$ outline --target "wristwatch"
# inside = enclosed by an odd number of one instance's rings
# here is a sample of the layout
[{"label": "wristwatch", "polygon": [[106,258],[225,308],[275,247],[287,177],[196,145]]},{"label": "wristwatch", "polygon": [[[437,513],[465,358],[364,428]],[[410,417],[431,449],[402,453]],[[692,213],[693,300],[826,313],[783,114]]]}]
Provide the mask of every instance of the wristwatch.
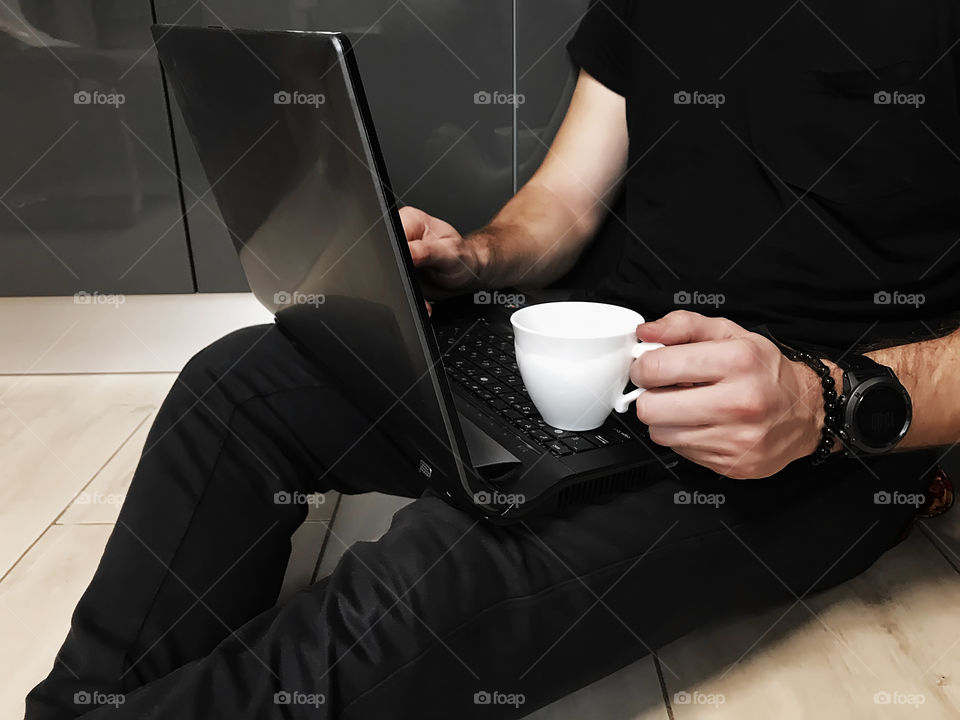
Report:
[{"label": "wristwatch", "polygon": [[832,431],[842,440],[846,454],[850,456],[869,456],[890,452],[906,435],[912,420],[912,403],[909,395],[892,370],[863,355],[848,355],[836,363],[843,372],[843,387],[834,416],[837,421]]}]

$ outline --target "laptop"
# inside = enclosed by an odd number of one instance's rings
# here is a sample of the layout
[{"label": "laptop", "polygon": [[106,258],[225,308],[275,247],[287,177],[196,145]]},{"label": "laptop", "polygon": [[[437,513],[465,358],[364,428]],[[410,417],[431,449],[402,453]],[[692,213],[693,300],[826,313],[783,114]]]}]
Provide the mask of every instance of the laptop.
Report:
[{"label": "laptop", "polygon": [[[652,482],[679,461],[670,451],[653,444],[633,412],[611,416],[600,429],[570,433],[546,425],[532,404],[518,372],[509,315],[530,297],[482,294],[436,304],[432,319],[428,313],[407,244],[349,38],[341,33],[232,30],[157,25],[153,30],[160,58],[253,294],[275,315],[278,328],[340,387],[351,403],[408,456],[411,470],[422,474],[428,487],[447,501],[498,524],[516,522],[537,514],[554,512]],[[184,198],[188,208],[200,201],[188,192]],[[396,112],[416,112],[415,107],[397,107]]]}]

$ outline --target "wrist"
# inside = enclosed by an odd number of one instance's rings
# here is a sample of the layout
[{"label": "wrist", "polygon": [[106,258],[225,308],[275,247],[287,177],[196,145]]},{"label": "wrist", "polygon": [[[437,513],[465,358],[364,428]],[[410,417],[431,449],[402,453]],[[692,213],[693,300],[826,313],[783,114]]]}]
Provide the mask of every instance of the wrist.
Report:
[{"label": "wrist", "polygon": [[[801,409],[802,423],[801,439],[798,445],[797,458],[805,457],[816,454],[821,448],[825,434],[827,409],[826,405],[827,401],[824,394],[828,387],[823,377],[811,366],[801,360],[792,360],[791,364],[797,373],[800,390],[797,404]],[[829,369],[829,376],[833,381],[833,387],[838,396],[842,388],[843,372],[836,364],[824,359],[819,360]],[[833,441],[829,448],[830,455],[842,451],[842,445],[839,439],[829,433]]]},{"label": "wrist", "polygon": [[497,279],[495,276],[493,259],[494,255],[493,244],[494,234],[487,226],[470,234],[464,238],[465,250],[474,274],[473,289],[491,288],[498,287]]}]

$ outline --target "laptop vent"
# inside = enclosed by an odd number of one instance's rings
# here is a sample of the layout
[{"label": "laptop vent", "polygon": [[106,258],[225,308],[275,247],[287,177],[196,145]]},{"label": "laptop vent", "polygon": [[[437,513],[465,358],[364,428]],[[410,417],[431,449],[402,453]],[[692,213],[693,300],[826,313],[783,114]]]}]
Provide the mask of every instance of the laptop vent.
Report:
[{"label": "laptop vent", "polygon": [[644,480],[645,473],[641,467],[593,479],[577,482],[562,489],[557,495],[556,508],[560,510],[571,506],[580,505],[601,496],[625,491],[634,488]]}]

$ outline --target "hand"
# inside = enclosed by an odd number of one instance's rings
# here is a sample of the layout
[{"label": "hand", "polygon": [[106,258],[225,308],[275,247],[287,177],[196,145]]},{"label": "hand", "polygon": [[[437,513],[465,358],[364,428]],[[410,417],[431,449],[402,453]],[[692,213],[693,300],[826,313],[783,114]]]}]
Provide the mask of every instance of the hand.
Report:
[{"label": "hand", "polygon": [[648,425],[653,442],[670,447],[681,456],[727,477],[739,479],[770,477],[794,460],[813,453],[818,446],[823,417],[822,391],[818,376],[804,364],[788,360],[771,341],[728,320],[677,310],[656,321],[638,326],[637,333],[639,340],[664,343],[667,347],[649,351],[633,363],[630,377],[637,386],[648,388],[635,403],[639,419]]},{"label": "hand", "polygon": [[453,226],[418,209],[411,207],[405,207],[399,210],[414,264],[424,272],[424,291],[431,297],[443,296],[446,291],[468,289],[479,285],[480,259],[476,247],[464,239]]}]

